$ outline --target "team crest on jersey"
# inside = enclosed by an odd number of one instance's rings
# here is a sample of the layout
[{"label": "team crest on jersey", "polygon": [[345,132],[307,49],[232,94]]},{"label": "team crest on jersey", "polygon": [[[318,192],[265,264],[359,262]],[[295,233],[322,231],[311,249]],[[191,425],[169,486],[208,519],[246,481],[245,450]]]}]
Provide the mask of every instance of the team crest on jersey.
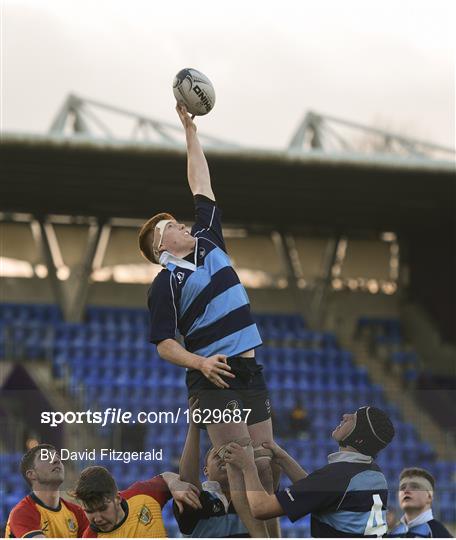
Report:
[{"label": "team crest on jersey", "polygon": [[184,272],[177,272],[176,276],[179,283],[180,284],[181,284],[185,276]]},{"label": "team crest on jersey", "polygon": [[77,525],[74,519],[72,518],[68,518],[67,521],[67,525],[70,532],[73,533],[77,531]]},{"label": "team crest on jersey", "polygon": [[145,504],[141,509],[140,513],[139,514],[139,520],[143,525],[147,525],[151,522],[152,518],[152,515],[150,510]]},{"label": "team crest on jersey", "polygon": [[206,252],[205,248],[203,247],[202,246],[199,250],[199,257],[202,258],[205,256]]},{"label": "team crest on jersey", "polygon": [[240,408],[238,402],[235,400],[231,400],[233,401],[230,401],[226,404],[225,409],[233,411],[238,409]]},{"label": "team crest on jersey", "polygon": [[271,412],[271,407],[270,400],[268,399],[265,400],[265,404],[267,411],[267,413],[270,414]]}]

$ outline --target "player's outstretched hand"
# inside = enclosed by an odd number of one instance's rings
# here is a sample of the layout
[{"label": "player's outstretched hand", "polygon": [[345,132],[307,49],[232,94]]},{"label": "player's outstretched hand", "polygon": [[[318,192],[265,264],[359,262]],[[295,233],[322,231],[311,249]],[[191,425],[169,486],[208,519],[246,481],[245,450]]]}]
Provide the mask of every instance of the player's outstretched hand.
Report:
[{"label": "player's outstretched hand", "polygon": [[247,447],[243,447],[233,441],[226,446],[225,451],[224,461],[229,464],[233,465],[243,471],[251,467],[256,467],[255,465],[252,447],[250,443]]},{"label": "player's outstretched hand", "polygon": [[198,488],[192,484],[187,482],[184,482],[178,479],[175,479],[170,483],[169,488],[173,498],[178,508],[180,513],[182,513],[184,509],[184,504],[196,510],[198,509],[202,509],[202,506],[199,497],[200,492]]},{"label": "player's outstretched hand", "polygon": [[190,130],[191,131],[196,132],[197,130],[196,124],[193,121],[193,117],[190,116],[184,103],[178,102],[176,105],[176,110],[183,125],[186,131]]},{"label": "player's outstretched hand", "polygon": [[220,388],[229,388],[229,384],[221,378],[224,377],[235,378],[235,375],[231,371],[231,367],[227,363],[227,356],[220,354],[216,354],[205,359],[202,363],[201,371],[206,378],[215,385]]}]

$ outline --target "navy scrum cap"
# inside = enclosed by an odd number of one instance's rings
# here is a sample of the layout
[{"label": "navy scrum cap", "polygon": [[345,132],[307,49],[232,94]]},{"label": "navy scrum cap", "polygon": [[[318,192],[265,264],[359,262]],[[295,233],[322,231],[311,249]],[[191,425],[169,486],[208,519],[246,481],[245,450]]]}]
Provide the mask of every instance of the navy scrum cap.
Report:
[{"label": "navy scrum cap", "polygon": [[356,418],[355,425],[351,432],[340,442],[340,446],[351,446],[363,454],[375,457],[379,451],[386,447],[391,441],[395,435],[395,431],[392,423],[388,416],[380,409],[373,407],[366,406],[358,409],[355,414]]}]

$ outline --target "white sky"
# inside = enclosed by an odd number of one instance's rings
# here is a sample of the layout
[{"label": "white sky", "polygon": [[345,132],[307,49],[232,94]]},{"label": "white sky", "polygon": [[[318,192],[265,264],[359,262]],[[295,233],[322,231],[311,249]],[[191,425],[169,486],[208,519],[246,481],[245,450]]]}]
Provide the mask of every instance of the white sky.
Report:
[{"label": "white sky", "polygon": [[2,127],[3,131],[45,132],[66,96],[70,92],[132,110],[162,120],[177,122],[172,87],[173,76],[183,67],[194,67],[207,75],[214,84],[217,96],[216,106],[209,115],[198,120],[202,131],[244,144],[284,148],[304,114],[309,109],[451,146],[455,139],[455,41],[456,2],[452,0],[211,0],[191,2],[187,0],[2,0]]}]

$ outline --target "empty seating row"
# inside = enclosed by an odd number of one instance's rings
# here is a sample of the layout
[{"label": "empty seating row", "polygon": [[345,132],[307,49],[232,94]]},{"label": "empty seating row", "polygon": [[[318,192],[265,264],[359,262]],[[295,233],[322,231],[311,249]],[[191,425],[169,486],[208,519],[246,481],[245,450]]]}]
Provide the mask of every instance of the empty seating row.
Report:
[{"label": "empty seating row", "polygon": [[2,322],[37,321],[54,324],[63,320],[61,312],[58,306],[51,304],[28,304],[2,303],[0,306],[0,321]]},{"label": "empty seating row", "polygon": [[[115,328],[105,329],[86,327],[79,325],[60,323],[56,326],[34,322],[12,322],[2,324],[0,329],[3,341],[10,341],[19,343],[28,347],[41,348],[53,347],[58,350],[67,350],[74,351],[79,349],[94,350],[113,347],[128,348],[132,346],[139,349],[146,346],[150,347],[147,329],[139,329],[124,331]],[[306,346],[310,349],[320,350],[320,354],[334,354],[338,351],[335,339],[329,334],[323,334],[318,332],[306,331],[306,336],[301,336]],[[281,339],[287,336],[276,335],[274,339]],[[267,336],[262,337],[267,341]]]},{"label": "empty seating row", "polygon": [[402,333],[401,323],[397,318],[380,317],[364,316],[359,318],[356,329],[358,334],[363,334],[367,332],[373,335],[379,336],[381,335],[393,338],[401,337]]}]

